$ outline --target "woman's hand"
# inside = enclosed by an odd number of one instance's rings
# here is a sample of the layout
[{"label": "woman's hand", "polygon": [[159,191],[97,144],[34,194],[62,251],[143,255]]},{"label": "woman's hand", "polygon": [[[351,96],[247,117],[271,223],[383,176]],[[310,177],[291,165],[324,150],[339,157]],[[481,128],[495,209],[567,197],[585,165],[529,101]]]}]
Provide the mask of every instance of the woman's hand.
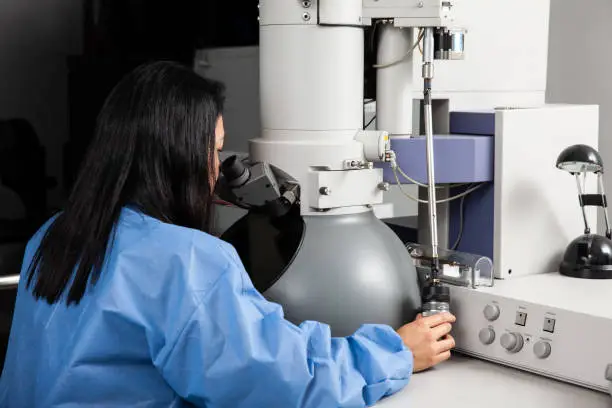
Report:
[{"label": "woman's hand", "polygon": [[438,364],[450,358],[450,350],[455,347],[455,342],[450,333],[452,329],[452,324],[457,319],[451,313],[441,313],[426,317],[417,316],[415,321],[402,327],[397,331],[404,342],[407,348],[411,350],[414,360],[413,372],[419,372],[425,370]]}]

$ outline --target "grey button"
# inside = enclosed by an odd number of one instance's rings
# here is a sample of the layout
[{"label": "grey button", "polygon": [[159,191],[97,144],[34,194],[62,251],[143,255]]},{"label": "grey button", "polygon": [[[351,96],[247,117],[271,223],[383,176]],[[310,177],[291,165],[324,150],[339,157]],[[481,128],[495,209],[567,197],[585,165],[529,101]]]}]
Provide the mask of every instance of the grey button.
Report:
[{"label": "grey button", "polygon": [[489,345],[493,343],[495,339],[495,332],[493,329],[489,328],[483,328],[479,333],[479,338],[482,343],[486,345]]},{"label": "grey button", "polygon": [[501,338],[500,342],[503,348],[512,353],[515,353],[521,350],[524,344],[522,335],[518,333],[504,333]]},{"label": "grey button", "polygon": [[540,359],[544,359],[550,356],[552,349],[551,344],[545,341],[538,341],[534,346],[533,350],[535,355]]},{"label": "grey button", "polygon": [[490,304],[485,307],[483,313],[486,319],[490,321],[494,321],[498,319],[500,315],[500,310],[498,306],[493,304]]},{"label": "grey button", "polygon": [[527,313],[523,312],[517,312],[516,315],[515,323],[516,325],[525,326],[526,324],[527,317]]},{"label": "grey button", "polygon": [[554,318],[546,317],[544,320],[544,324],[543,329],[545,332],[554,333],[555,325],[556,321]]}]

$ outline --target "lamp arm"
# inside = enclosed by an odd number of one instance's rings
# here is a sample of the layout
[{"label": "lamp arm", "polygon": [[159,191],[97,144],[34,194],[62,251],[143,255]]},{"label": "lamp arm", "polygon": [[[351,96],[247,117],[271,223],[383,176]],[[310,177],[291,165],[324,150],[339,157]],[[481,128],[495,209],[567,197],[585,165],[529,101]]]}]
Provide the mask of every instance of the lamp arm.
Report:
[{"label": "lamp arm", "polygon": [[585,227],[584,234],[586,235],[590,234],[590,228],[588,224],[587,216],[586,215],[585,204],[583,200],[583,191],[582,186],[580,182],[580,173],[575,173],[575,176],[579,195],[580,205],[583,217],[583,219]]},{"label": "lamp arm", "polygon": [[607,201],[604,188],[603,179],[603,175],[600,171],[597,176],[599,185],[600,192],[602,199],[604,216],[605,220],[606,228],[606,236],[608,239],[612,239],[612,232],[609,221],[607,206]]}]

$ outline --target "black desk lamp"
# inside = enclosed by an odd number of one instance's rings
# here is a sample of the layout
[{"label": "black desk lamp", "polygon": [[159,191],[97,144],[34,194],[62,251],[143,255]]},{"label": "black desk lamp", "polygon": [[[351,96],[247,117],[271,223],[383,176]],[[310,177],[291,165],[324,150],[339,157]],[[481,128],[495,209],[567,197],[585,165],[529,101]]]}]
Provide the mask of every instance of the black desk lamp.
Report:
[{"label": "black desk lamp", "polygon": [[[612,279],[612,236],[607,211],[607,201],[604,190],[603,181],[603,163],[601,157],[597,151],[588,145],[574,145],[564,150],[559,156],[556,164],[557,168],[566,171],[575,176],[579,195],[579,199],[585,226],[584,234],[572,241],[566,249],[563,260],[560,266],[560,274],[568,276],[586,279]],[[594,206],[603,208],[606,225],[606,237],[591,233],[585,210],[585,206]],[[585,194],[581,180],[581,175],[585,180],[588,173],[593,173],[597,176],[600,194]]]}]

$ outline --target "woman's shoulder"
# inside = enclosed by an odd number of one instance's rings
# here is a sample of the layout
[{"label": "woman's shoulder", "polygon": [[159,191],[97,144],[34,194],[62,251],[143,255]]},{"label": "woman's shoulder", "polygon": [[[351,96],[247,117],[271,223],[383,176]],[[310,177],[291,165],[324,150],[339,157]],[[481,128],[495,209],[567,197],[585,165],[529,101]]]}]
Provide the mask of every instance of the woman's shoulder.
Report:
[{"label": "woman's shoulder", "polygon": [[137,252],[148,257],[157,264],[167,262],[179,263],[184,269],[191,270],[195,267],[200,271],[205,270],[209,272],[226,270],[231,266],[240,262],[235,249],[228,243],[210,234],[194,229],[166,223],[132,210],[125,210],[120,222],[116,244],[122,249],[132,253]]}]

